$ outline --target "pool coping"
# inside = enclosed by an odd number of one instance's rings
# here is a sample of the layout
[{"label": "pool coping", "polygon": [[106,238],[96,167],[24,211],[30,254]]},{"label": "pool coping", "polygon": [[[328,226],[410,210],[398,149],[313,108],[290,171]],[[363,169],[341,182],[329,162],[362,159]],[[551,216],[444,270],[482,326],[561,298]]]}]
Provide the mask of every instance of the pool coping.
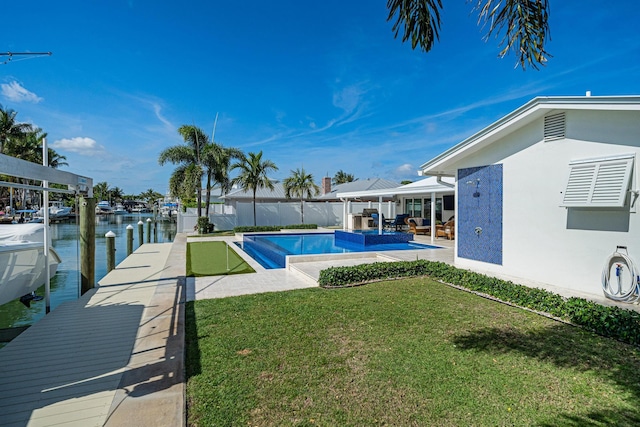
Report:
[{"label": "pool coping", "polygon": [[[240,245],[235,245],[234,249],[238,250],[241,256],[256,270],[256,265],[263,270],[289,270],[292,265],[301,263],[312,262],[321,262],[347,260],[358,260],[356,259],[368,260],[381,258],[380,261],[401,261],[404,257],[394,256],[393,253],[404,252],[411,254],[415,252],[430,249],[449,249],[445,246],[414,239],[411,243],[428,246],[428,248],[406,249],[400,250],[394,249],[375,251],[352,252],[340,253],[308,254],[300,255],[293,254],[285,256],[285,266],[281,268],[266,268],[247,253],[243,249]],[[242,242],[245,235],[267,235],[290,234],[335,234],[335,231],[345,231],[334,229],[288,229],[286,230],[267,232],[257,232],[235,233],[236,242]]]}]

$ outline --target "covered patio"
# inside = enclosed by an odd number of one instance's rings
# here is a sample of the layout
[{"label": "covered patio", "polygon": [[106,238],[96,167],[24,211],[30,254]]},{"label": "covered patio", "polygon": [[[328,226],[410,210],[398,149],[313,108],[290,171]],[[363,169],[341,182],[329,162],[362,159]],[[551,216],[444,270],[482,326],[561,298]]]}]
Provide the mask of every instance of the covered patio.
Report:
[{"label": "covered patio", "polygon": [[356,229],[357,221],[353,220],[362,212],[352,212],[351,202],[356,201],[369,201],[372,208],[376,208],[380,219],[377,223],[378,232],[382,233],[384,226],[383,216],[387,214],[387,219],[392,219],[399,214],[406,214],[410,217],[427,219],[430,226],[430,240],[434,243],[436,235],[436,226],[439,221],[443,223],[449,218],[455,216],[455,186],[453,178],[430,177],[395,188],[376,190],[337,193],[337,197],[343,202],[343,230]]}]

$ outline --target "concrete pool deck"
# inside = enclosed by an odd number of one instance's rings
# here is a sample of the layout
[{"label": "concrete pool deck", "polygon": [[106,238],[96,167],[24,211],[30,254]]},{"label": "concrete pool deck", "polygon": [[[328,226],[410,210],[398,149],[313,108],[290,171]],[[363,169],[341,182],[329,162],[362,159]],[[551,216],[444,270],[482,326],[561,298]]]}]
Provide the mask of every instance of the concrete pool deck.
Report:
[{"label": "concrete pool deck", "polygon": [[[438,239],[434,243],[443,248],[430,250],[414,250],[360,253],[308,255],[291,258],[287,269],[266,269],[245,253],[234,245],[231,247],[257,272],[248,274],[223,276],[191,277],[186,278],[186,301],[226,297],[267,292],[273,292],[316,287],[320,271],[334,266],[350,266],[366,263],[424,259],[443,262],[453,264],[453,241]],[[235,235],[226,237],[209,237],[193,239],[188,239],[189,242],[200,241],[225,241],[231,245],[239,240]],[[430,244],[430,237],[422,236],[416,236],[416,243]]]},{"label": "concrete pool deck", "polygon": [[[186,278],[186,300],[191,301],[268,292],[273,292],[316,287],[320,272],[325,269],[338,266],[350,266],[367,263],[380,262],[409,261],[420,259],[443,262],[454,266],[454,251],[455,241],[439,238],[432,242],[430,236],[416,235],[414,241],[418,243],[440,246],[440,249],[414,250],[340,254],[304,255],[290,258],[286,269],[266,269],[243,251],[232,245],[236,252],[257,272],[251,274]],[[561,288],[548,284],[510,276],[500,275],[487,271],[475,271],[479,273],[531,287],[544,289],[567,298],[575,297],[593,301],[606,306],[615,306],[640,312],[640,305],[613,301],[599,295]],[[188,241],[222,240],[232,244],[240,240],[238,236],[210,237],[192,239]],[[331,230],[320,229],[315,232],[326,232]],[[295,233],[301,230],[290,230]]]}]

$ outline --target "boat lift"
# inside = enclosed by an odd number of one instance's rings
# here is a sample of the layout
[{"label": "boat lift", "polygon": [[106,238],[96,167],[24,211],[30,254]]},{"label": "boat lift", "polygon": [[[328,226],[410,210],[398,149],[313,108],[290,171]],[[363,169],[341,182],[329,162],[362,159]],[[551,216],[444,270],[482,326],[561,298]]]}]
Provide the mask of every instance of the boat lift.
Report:
[{"label": "boat lift", "polygon": [[[48,146],[45,138],[43,142],[43,165],[41,165],[2,154],[0,154],[0,174],[19,178],[42,181],[42,186],[37,186],[10,182],[0,181],[0,186],[15,188],[43,191],[43,210],[45,227],[44,244],[45,266],[49,265],[49,217],[48,200],[49,192],[72,194],[78,196],[93,197],[93,182],[91,178],[48,167]],[[45,294],[46,313],[50,313],[50,272],[47,266],[46,271]],[[49,188],[50,183],[66,185],[68,189]]]}]

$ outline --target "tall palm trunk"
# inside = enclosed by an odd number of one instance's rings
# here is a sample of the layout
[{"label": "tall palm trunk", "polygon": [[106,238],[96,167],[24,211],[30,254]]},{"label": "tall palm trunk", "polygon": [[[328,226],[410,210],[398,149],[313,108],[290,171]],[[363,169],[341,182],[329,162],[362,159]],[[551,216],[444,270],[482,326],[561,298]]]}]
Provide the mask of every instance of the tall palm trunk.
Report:
[{"label": "tall palm trunk", "polygon": [[206,200],[205,215],[208,219],[209,215],[210,204],[211,194],[211,173],[207,173]]},{"label": "tall palm trunk", "polygon": [[202,215],[202,203],[201,186],[198,186],[197,193],[197,213],[198,217],[201,217]]},{"label": "tall palm trunk", "polygon": [[302,197],[300,201],[301,203],[301,219],[303,225],[304,223],[304,200]]},{"label": "tall palm trunk", "polygon": [[254,222],[254,226],[257,226],[256,217],[256,189],[254,189],[253,192],[253,210]]}]

